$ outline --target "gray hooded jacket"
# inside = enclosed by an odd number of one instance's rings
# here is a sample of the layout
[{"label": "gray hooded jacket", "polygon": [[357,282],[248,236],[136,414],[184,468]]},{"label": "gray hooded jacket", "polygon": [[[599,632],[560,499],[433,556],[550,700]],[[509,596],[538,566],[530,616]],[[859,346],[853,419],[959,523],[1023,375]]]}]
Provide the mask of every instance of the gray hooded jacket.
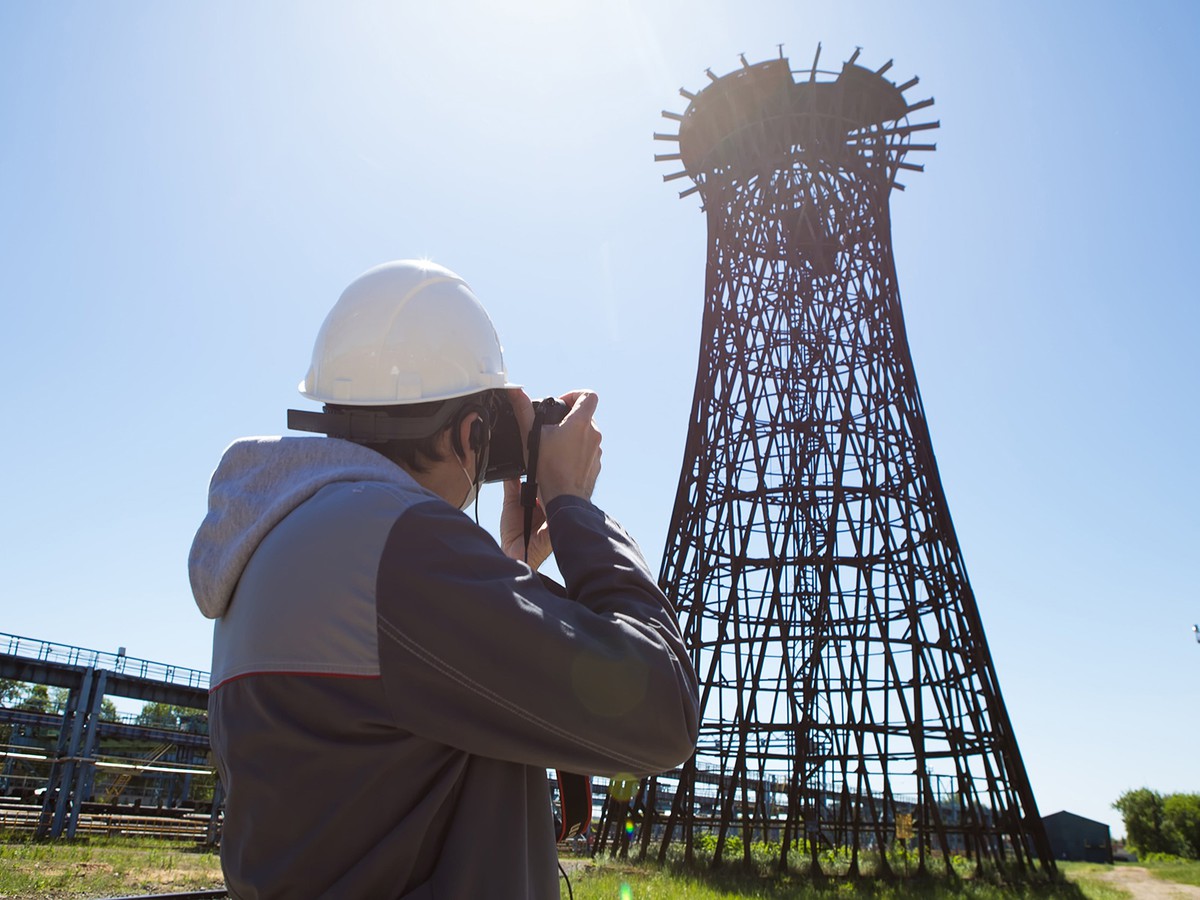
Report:
[{"label": "gray hooded jacket", "polygon": [[546,767],[605,775],[654,773],[676,766],[692,754],[698,727],[697,682],[673,614],[633,541],[595,506],[581,498],[559,497],[548,508],[549,527],[566,592],[556,592],[527,567],[506,557],[489,534],[377,453],[352,443],[328,438],[259,438],[231,444],[212,479],[208,513],[196,536],[188,564],[196,602],[205,615],[216,619],[209,712],[212,745],[227,796],[221,858],[232,897],[519,898],[559,896]]}]

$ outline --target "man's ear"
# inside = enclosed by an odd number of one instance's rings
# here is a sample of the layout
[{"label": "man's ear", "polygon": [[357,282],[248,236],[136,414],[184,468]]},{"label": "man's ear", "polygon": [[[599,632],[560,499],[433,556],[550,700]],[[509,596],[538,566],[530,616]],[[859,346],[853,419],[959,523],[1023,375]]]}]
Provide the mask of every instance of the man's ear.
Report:
[{"label": "man's ear", "polygon": [[476,414],[470,424],[468,435],[468,445],[477,455],[481,452],[486,440],[486,426],[482,417]]},{"label": "man's ear", "polygon": [[465,464],[467,458],[463,447],[470,447],[477,455],[483,444],[485,427],[482,419],[477,412],[471,412],[460,420],[451,430],[451,449],[459,460]]}]

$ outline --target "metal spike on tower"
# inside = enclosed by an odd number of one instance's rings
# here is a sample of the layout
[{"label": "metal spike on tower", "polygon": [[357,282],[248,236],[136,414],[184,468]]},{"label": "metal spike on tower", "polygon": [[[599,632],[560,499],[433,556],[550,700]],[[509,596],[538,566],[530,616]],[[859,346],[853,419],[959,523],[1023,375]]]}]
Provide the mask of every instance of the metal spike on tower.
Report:
[{"label": "metal spike on tower", "polygon": [[672,846],[692,860],[702,833],[716,865],[736,854],[749,862],[753,842],[781,844],[779,865],[818,865],[821,851],[840,848],[852,871],[890,871],[886,850],[905,844],[918,871],[948,865],[954,854],[978,867],[1052,871],[1055,866],[1009,719],[942,489],[905,334],[891,242],[888,198],[902,172],[922,171],[908,156],[936,145],[916,142],[939,123],[911,119],[934,102],[906,99],[917,78],[898,85],[884,77],[892,62],[872,70],[858,64],[859,50],[835,73],[820,70],[820,46],[811,66],[794,72],[784,55],[716,77],[700,92],[680,91],[690,104],[682,115],[665,111],[679,131],[654,137],[678,148],[655,158],[684,167],[664,179],[691,178],[681,197],[699,192],[708,225],[707,275],[699,363],[684,459],[659,579],[678,611],[700,680],[703,720],[696,754],[682,770],[642,781],[630,803],[609,799],[600,824],[597,849],[666,856]]}]

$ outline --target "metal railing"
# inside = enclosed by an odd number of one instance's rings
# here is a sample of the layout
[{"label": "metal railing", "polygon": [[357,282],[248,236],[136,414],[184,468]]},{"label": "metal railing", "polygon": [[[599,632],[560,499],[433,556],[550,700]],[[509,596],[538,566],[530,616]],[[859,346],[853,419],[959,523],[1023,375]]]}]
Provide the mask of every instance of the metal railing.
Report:
[{"label": "metal railing", "polygon": [[106,670],[130,676],[195,688],[207,688],[209,683],[209,672],[131,657],[122,652],[114,653],[83,648],[8,634],[0,633],[0,653],[41,661]]}]

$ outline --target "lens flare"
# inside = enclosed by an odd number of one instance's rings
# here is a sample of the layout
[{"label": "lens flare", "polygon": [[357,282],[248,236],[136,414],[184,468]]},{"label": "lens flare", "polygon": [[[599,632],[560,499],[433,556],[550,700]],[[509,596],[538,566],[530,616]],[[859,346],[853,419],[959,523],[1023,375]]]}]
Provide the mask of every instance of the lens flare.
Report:
[{"label": "lens flare", "polygon": [[638,779],[632,775],[619,773],[610,780],[609,791],[609,796],[618,801],[625,802],[632,799],[638,786]]},{"label": "lens flare", "polygon": [[620,900],[632,900],[633,896],[632,889],[629,884],[623,883],[620,888],[619,895]]},{"label": "lens flare", "polygon": [[627,835],[632,835],[635,829],[635,825],[632,819],[627,819],[624,825],[625,831]]}]

